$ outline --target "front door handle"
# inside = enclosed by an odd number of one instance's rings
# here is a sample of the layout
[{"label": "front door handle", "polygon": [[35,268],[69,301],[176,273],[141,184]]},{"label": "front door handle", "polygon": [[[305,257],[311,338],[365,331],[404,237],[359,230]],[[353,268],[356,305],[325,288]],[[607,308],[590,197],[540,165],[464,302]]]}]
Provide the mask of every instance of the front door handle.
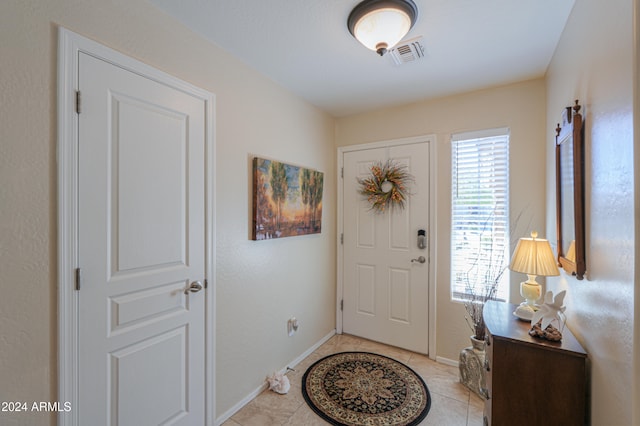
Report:
[{"label": "front door handle", "polygon": [[203,289],[202,283],[200,281],[196,281],[192,283],[191,284],[188,288],[187,287],[184,291],[184,294],[188,294],[190,292],[194,293],[198,292]]},{"label": "front door handle", "polygon": [[421,263],[421,264],[426,262],[426,258],[424,256],[420,256],[416,259],[412,259],[411,261],[412,263],[415,262]]}]

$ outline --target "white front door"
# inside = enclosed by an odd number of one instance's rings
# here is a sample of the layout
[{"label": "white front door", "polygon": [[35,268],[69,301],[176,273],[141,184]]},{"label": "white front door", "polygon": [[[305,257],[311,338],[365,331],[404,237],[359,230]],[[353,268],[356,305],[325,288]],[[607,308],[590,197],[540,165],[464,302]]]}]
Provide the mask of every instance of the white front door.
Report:
[{"label": "white front door", "polygon": [[[429,248],[419,248],[418,243],[418,232],[424,230],[427,238],[430,238],[429,197],[429,142],[420,142],[369,149],[348,151],[343,153],[343,297],[343,332],[422,353],[428,353]],[[365,178],[371,175],[371,166],[388,160],[404,165],[415,180],[410,188],[410,194],[405,208],[379,213],[372,211],[369,203],[359,192],[358,178]]]},{"label": "white front door", "polygon": [[182,91],[81,52],[79,59],[79,88],[81,95],[81,111],[79,115],[78,196],[78,263],[81,273],[81,284],[78,293],[78,407],[79,424],[132,426],[153,425],[204,425],[205,418],[205,288],[205,234],[205,106],[203,100]]}]

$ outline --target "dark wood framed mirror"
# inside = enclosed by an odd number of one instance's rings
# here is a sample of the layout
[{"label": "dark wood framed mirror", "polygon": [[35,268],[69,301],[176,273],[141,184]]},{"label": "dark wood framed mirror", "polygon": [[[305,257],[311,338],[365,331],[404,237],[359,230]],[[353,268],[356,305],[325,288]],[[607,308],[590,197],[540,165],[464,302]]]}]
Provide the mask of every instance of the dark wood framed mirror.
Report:
[{"label": "dark wood framed mirror", "polygon": [[567,273],[576,276],[578,280],[583,280],[586,269],[585,248],[585,217],[584,194],[584,124],[578,99],[573,107],[568,107],[563,111],[561,124],[556,125],[556,182],[557,238],[558,266],[563,268]]}]

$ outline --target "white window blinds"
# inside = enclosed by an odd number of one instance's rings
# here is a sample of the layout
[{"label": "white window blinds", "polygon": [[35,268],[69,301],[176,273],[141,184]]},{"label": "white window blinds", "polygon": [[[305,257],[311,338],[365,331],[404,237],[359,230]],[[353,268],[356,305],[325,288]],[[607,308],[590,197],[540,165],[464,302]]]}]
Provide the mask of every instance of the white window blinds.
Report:
[{"label": "white window blinds", "polygon": [[509,129],[494,129],[485,131],[452,135],[452,171],[451,290],[453,299],[466,299],[486,295],[493,292],[497,299],[508,300],[508,275],[506,271],[509,258]]}]

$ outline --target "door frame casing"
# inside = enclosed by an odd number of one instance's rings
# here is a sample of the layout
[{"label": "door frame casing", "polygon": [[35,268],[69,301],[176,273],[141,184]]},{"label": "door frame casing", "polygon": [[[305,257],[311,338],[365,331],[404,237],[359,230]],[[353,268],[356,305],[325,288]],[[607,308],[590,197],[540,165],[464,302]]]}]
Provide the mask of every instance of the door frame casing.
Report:
[{"label": "door frame casing", "polygon": [[337,234],[336,238],[337,244],[337,261],[336,318],[336,334],[343,334],[343,321],[341,305],[344,286],[343,280],[344,268],[344,247],[341,237],[344,233],[343,172],[344,162],[343,155],[348,152],[358,151],[421,143],[428,143],[429,150],[429,226],[430,230],[428,235],[429,253],[428,302],[428,357],[436,360],[436,329],[435,325],[436,311],[436,288],[435,283],[437,259],[436,246],[437,235],[435,202],[437,198],[436,187],[437,166],[436,155],[436,138],[435,134],[419,136],[337,147],[337,180],[338,184],[337,197]]},{"label": "door frame casing", "polygon": [[76,112],[76,92],[78,88],[78,59],[80,53],[85,53],[126,70],[177,89],[203,101],[205,105],[205,276],[208,285],[205,294],[205,417],[206,425],[214,425],[215,419],[215,309],[214,296],[216,292],[215,269],[215,139],[214,135],[215,95],[82,36],[60,27],[58,37],[58,98],[57,102],[58,122],[57,148],[58,230],[58,400],[71,403],[72,409],[68,412],[61,411],[58,415],[58,425],[63,426],[79,426],[79,420],[77,407],[79,388],[78,352],[80,348],[78,339],[79,295],[75,288],[75,271],[78,266],[78,116]]}]

